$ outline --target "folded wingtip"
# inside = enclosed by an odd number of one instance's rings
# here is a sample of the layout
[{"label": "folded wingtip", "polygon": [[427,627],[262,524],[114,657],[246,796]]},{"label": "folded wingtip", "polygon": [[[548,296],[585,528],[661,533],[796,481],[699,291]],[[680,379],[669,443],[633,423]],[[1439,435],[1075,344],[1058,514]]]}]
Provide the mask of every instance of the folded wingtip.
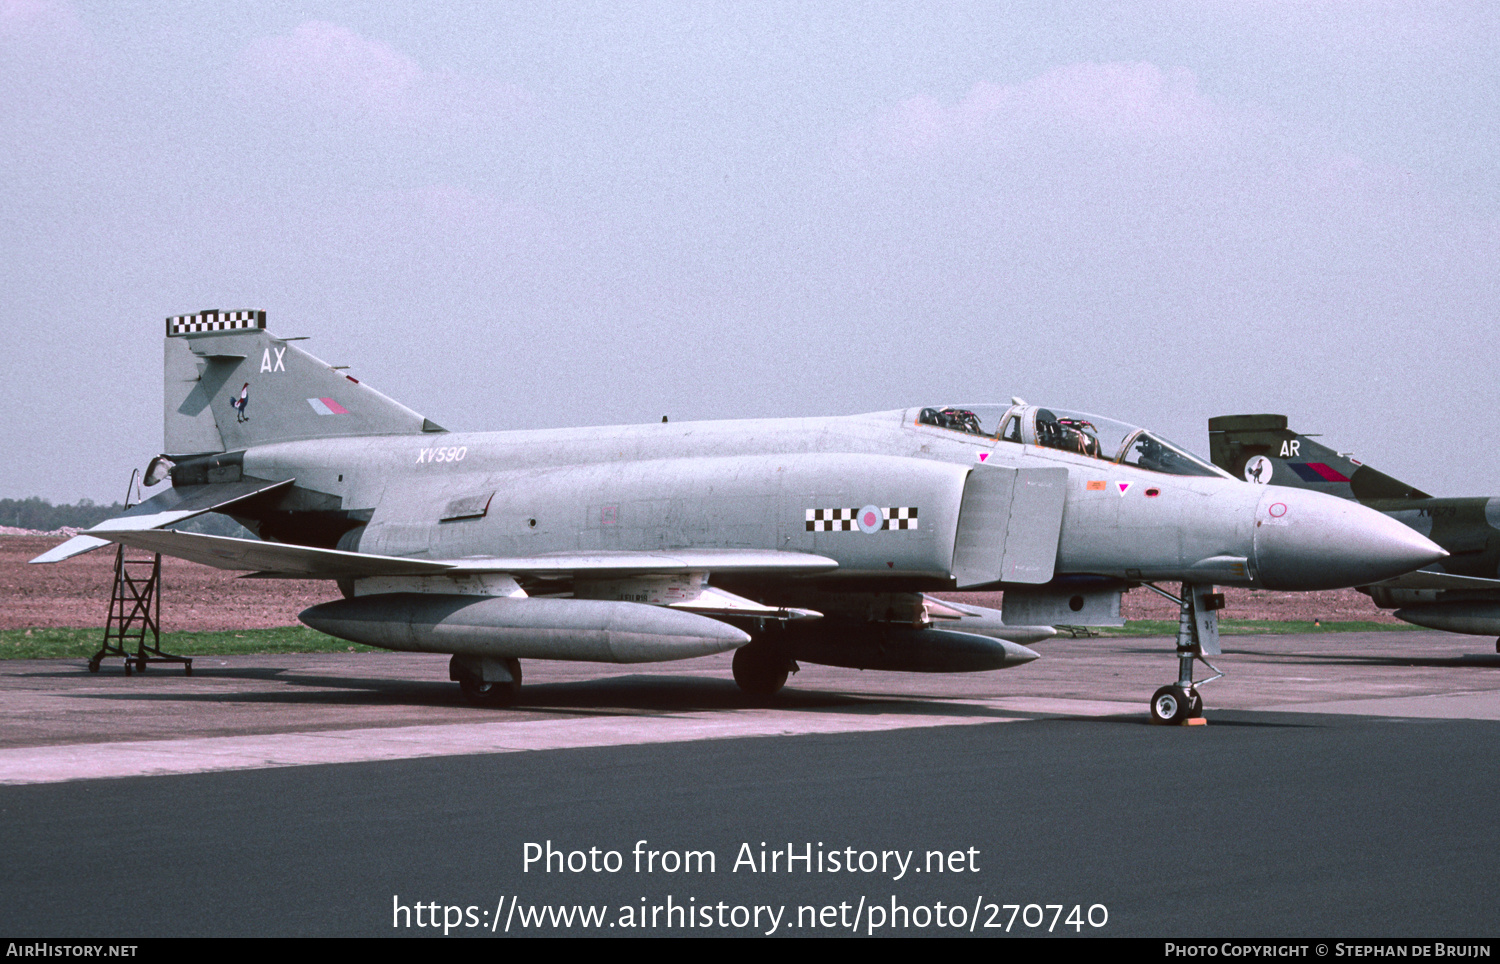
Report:
[{"label": "folded wingtip", "polygon": [[33,559],[29,560],[29,564],[46,564],[59,562],[109,544],[108,540],[80,534],[73,537]]}]

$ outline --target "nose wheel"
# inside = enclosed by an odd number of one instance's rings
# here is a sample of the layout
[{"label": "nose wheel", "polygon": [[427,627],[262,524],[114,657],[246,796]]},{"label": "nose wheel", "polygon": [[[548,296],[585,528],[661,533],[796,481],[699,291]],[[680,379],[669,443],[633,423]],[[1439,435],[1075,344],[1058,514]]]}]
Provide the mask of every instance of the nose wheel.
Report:
[{"label": "nose wheel", "polygon": [[[1147,588],[1177,603],[1179,607],[1179,625],[1176,650],[1179,662],[1179,677],[1176,683],[1160,687],[1152,696],[1149,706],[1152,723],[1164,725],[1180,725],[1203,716],[1203,699],[1197,688],[1225,675],[1204,657],[1221,654],[1216,612],[1224,607],[1224,595],[1212,592],[1212,586],[1184,584],[1180,599],[1147,582]],[[1194,660],[1200,660],[1216,674],[1203,680],[1194,680]]]},{"label": "nose wheel", "polygon": [[1159,688],[1152,698],[1150,706],[1152,721],[1159,724],[1179,724],[1190,718],[1201,718],[1203,710],[1202,696],[1193,687],[1186,690],[1179,685],[1173,684]]}]

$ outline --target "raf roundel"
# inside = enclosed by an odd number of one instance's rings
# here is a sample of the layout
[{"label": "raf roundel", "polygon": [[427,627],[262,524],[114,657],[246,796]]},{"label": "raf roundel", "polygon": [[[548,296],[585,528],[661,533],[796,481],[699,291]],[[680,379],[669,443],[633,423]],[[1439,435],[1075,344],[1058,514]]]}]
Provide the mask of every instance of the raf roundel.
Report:
[{"label": "raf roundel", "polygon": [[867,534],[888,530],[914,530],[918,528],[918,508],[913,506],[879,507],[872,504],[859,508],[823,508],[806,510],[806,532],[851,532],[857,529]]}]

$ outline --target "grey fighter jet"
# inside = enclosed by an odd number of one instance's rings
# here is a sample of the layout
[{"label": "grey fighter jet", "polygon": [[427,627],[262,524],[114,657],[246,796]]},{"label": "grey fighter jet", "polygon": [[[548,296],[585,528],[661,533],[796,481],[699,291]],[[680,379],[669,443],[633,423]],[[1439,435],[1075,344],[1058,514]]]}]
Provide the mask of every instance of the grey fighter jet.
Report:
[{"label": "grey fighter jet", "polygon": [[[1029,626],[1118,624],[1121,592],[1145,584],[1179,604],[1178,677],[1150,700],[1153,719],[1171,723],[1202,712],[1194,661],[1218,654],[1216,584],[1303,590],[1370,584],[1442,558],[1443,550],[1403,524],[1344,499],[1246,484],[1150,431],[1107,419],[1033,405],[937,405],[856,416],[477,433],[450,432],[266,331],[264,311],[206,312],[167,319],[165,346],[165,452],[147,469],[148,480],[172,477],[172,488],[32,561],[53,562],[106,543],[120,543],[255,575],[336,579],[344,598],[303,611],[304,623],[335,636],[391,649],[450,654],[450,675],[472,702],[502,705],[516,696],[523,658],[647,662],[734,650],[733,677],[749,694],[772,695],[801,661],[860,668],[943,672],[1007,668],[1037,657],[1018,641]],[[210,510],[234,517],[259,539],[215,537],[164,528]],[[941,601],[930,592],[1003,588],[1004,612]],[[1180,597],[1154,584],[1180,581]]]},{"label": "grey fighter jet", "polygon": [[1382,473],[1309,437],[1290,430],[1284,414],[1220,416],[1209,420],[1211,458],[1218,466],[1249,481],[1321,492],[1355,501],[1384,513],[1433,540],[1451,555],[1419,571],[1360,588],[1382,609],[1393,609],[1395,617],[1419,626],[1457,633],[1500,636],[1500,497],[1437,498]]}]

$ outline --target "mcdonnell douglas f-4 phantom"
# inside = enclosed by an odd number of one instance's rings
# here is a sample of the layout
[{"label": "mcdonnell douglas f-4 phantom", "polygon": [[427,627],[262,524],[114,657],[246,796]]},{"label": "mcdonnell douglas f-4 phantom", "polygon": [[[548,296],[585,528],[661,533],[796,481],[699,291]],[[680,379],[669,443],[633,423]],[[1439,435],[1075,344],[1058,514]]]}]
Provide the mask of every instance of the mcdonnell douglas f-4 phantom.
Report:
[{"label": "mcdonnell douglas f-4 phantom", "polygon": [[[1444,551],[1401,523],[1345,499],[1247,484],[1147,430],[1103,418],[1026,404],[921,407],[856,416],[476,433],[451,433],[267,331],[264,311],[206,312],[166,319],[164,452],[146,469],[148,483],[172,477],[172,488],[32,561],[54,562],[110,541],[255,575],[336,579],[344,598],[302,611],[302,622],[334,636],[395,650],[451,654],[450,675],[473,702],[504,705],[521,685],[520,658],[646,663],[734,650],[733,677],[751,695],[776,693],[799,661],[860,668],[942,672],[1005,668],[1037,657],[1014,639],[1027,626],[1118,624],[1121,592],[1145,584],[1179,604],[1178,678],[1150,701],[1154,720],[1173,723],[1202,711],[1194,661],[1219,654],[1215,584],[1307,591],[1369,583],[1421,567]],[[217,537],[164,528],[210,510],[234,517],[259,539]],[[938,601],[931,591],[1004,589],[1002,612]],[[1179,597],[1153,583],[1181,582]]]},{"label": "mcdonnell douglas f-4 phantom", "polygon": [[1416,625],[1450,632],[1500,637],[1500,498],[1470,497],[1438,499],[1289,429],[1285,415],[1262,414],[1215,417],[1209,420],[1211,457],[1217,465],[1250,481],[1317,491],[1356,501],[1384,513],[1432,539],[1451,555],[1440,563],[1362,588],[1381,609],[1394,609],[1397,618]]}]

